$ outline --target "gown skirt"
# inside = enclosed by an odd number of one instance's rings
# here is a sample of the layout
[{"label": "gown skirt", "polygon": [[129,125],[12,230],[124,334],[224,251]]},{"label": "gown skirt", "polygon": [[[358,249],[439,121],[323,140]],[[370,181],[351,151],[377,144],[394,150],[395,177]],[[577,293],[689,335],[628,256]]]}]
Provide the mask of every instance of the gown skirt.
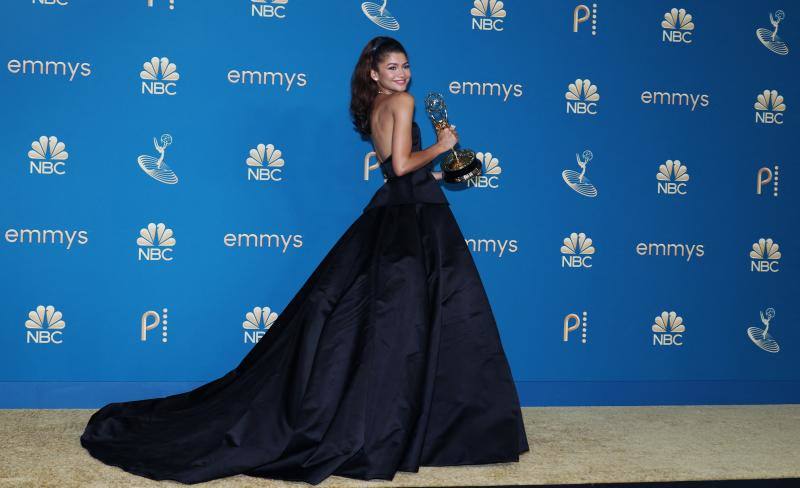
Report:
[{"label": "gown skirt", "polygon": [[[331,475],[360,479],[392,479],[397,471],[418,472],[419,466],[468,465],[518,461],[520,454],[529,450],[517,392],[484,287],[467,245],[440,187],[429,172],[431,164],[399,177],[393,174],[390,157],[380,165],[387,180],[360,215],[339,238],[265,334],[235,368],[223,376],[187,392],[159,398],[110,403],[92,414],[79,441],[95,458],[135,474],[157,480],[168,479],[190,484],[238,474],[318,484]],[[414,146],[419,147],[419,128],[414,124]]]}]

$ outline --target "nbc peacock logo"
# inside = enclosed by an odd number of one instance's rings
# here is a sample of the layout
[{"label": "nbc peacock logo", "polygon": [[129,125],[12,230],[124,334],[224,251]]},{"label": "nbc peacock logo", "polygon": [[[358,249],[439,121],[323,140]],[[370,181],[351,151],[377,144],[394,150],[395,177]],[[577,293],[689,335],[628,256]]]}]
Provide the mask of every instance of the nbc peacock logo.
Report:
[{"label": "nbc peacock logo", "polygon": [[747,328],[747,335],[756,346],[769,353],[778,353],[780,349],[779,343],[769,333],[770,323],[776,314],[775,309],[771,307],[760,313],[760,317],[761,321],[764,326],[764,329],[753,326]]},{"label": "nbc peacock logo", "polygon": [[64,175],[66,171],[65,163],[69,156],[64,143],[55,136],[40,136],[39,140],[34,140],[28,153],[29,161],[29,174],[52,175]]},{"label": "nbc peacock logo", "polygon": [[136,242],[139,247],[138,252],[138,261],[173,261],[173,247],[177,244],[172,229],[166,227],[165,223],[149,223],[146,227],[141,229]]},{"label": "nbc peacock logo", "polygon": [[660,316],[656,316],[654,322],[651,327],[653,334],[653,346],[683,346],[683,335],[686,330],[683,318],[674,311],[663,311]]},{"label": "nbc peacock logo", "polygon": [[[775,164],[772,168],[765,166],[758,169],[756,176],[756,195],[762,195],[772,193],[773,197],[778,197],[779,189],[779,165]],[[772,185],[772,192],[765,190],[765,187],[768,188]]]},{"label": "nbc peacock logo", "polygon": [[381,4],[370,2],[363,2],[361,5],[362,11],[366,17],[381,28],[392,31],[397,31],[400,27],[399,23],[387,8],[387,4],[388,0],[384,0]]},{"label": "nbc peacock logo", "polygon": [[282,173],[285,163],[282,152],[272,144],[259,144],[254,148],[250,149],[249,154],[246,160],[248,181],[282,181]]},{"label": "nbc peacock logo", "polygon": [[566,102],[566,114],[591,115],[597,115],[598,103],[600,97],[597,86],[591,83],[590,79],[576,79],[575,82],[568,85],[568,90],[565,94]]},{"label": "nbc peacock logo", "polygon": [[756,31],[756,37],[765,47],[774,53],[780,55],[787,55],[789,51],[788,45],[778,36],[778,28],[780,23],[785,17],[784,11],[779,10],[774,13],[769,14],[770,23],[771,23],[773,27],[772,31],[768,28],[758,28]]},{"label": "nbc peacock logo", "polygon": [[489,152],[479,152],[474,155],[483,164],[483,169],[480,175],[470,178],[467,182],[467,187],[488,188],[495,189],[499,188],[499,176],[502,171],[498,158]]},{"label": "nbc peacock logo", "polygon": [[[588,315],[587,311],[583,311],[581,315],[574,313],[570,313],[564,316],[563,321],[563,342],[569,342],[570,336],[573,332],[576,334],[580,333],[580,341],[583,345],[587,343],[588,325]],[[579,330],[580,328],[580,332],[574,332]]]},{"label": "nbc peacock logo", "polygon": [[141,83],[141,93],[153,95],[166,95],[171,96],[176,95],[176,83],[180,78],[176,65],[166,57],[154,57],[143,64],[143,69],[140,73]]},{"label": "nbc peacock logo", "polygon": [[783,115],[786,110],[786,106],[784,102],[784,97],[779,94],[777,90],[765,90],[758,95],[754,105],[755,111],[755,123],[781,125],[783,122]]},{"label": "nbc peacock logo", "polygon": [[576,192],[581,195],[588,197],[596,197],[598,193],[597,189],[586,174],[586,169],[589,162],[593,159],[593,155],[592,151],[587,149],[580,155],[576,154],[577,164],[581,170],[580,173],[576,171],[568,169],[562,171],[562,177],[566,184]]},{"label": "nbc peacock logo", "polygon": [[589,268],[593,267],[592,260],[595,250],[592,239],[582,232],[578,233],[573,232],[567,237],[563,239],[563,244],[561,248],[562,257],[561,262],[562,268]]},{"label": "nbc peacock logo", "polygon": [[63,341],[63,331],[66,325],[61,312],[56,310],[54,306],[50,305],[45,306],[40,305],[28,313],[28,318],[25,323],[26,333],[26,342],[38,344],[61,344]]},{"label": "nbc peacock logo", "polygon": [[692,15],[682,8],[672,8],[670,11],[664,14],[664,18],[661,22],[662,29],[662,42],[679,43],[689,44],[692,43],[692,34],[695,27]]},{"label": "nbc peacock logo", "polygon": [[286,6],[290,0],[251,0],[251,17],[257,17],[267,19],[284,19],[286,16]]},{"label": "nbc peacock logo", "polygon": [[504,31],[503,23],[506,16],[506,12],[503,1],[498,0],[474,0],[470,13],[472,16],[472,29],[483,31]]},{"label": "nbc peacock logo", "polygon": [[770,238],[760,238],[757,242],[753,244],[749,254],[751,260],[751,264],[750,268],[751,272],[779,272],[779,261],[782,255],[779,249],[779,245]]},{"label": "nbc peacock logo", "polygon": [[668,160],[660,166],[656,175],[657,183],[657,193],[667,195],[687,195],[686,185],[690,178],[687,167],[678,160]]},{"label": "nbc peacock logo", "polygon": [[243,329],[243,342],[253,344],[257,343],[276,321],[279,315],[270,309],[270,307],[260,307],[256,306],[253,310],[246,313],[245,320],[242,325]]}]

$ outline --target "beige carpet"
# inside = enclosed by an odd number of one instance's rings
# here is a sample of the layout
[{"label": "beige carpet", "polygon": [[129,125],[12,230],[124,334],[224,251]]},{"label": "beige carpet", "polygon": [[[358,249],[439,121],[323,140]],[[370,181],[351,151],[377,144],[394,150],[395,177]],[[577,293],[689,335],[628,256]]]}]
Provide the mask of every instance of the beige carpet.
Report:
[{"label": "beige carpet", "polygon": [[[524,408],[526,428],[532,449],[520,457],[520,462],[478,466],[421,468],[419,473],[398,473],[392,482],[378,480],[367,482],[332,476],[318,487],[535,484],[800,477],[800,405],[770,405],[766,406],[704,406]],[[0,410],[0,487],[88,487],[159,486],[156,482],[130,474],[118,468],[106,466],[88,455],[79,444],[79,437],[92,410]],[[250,477],[240,475],[193,486],[235,487],[312,486],[305,483],[290,483]],[[187,486],[174,482],[160,482],[161,486]]]}]

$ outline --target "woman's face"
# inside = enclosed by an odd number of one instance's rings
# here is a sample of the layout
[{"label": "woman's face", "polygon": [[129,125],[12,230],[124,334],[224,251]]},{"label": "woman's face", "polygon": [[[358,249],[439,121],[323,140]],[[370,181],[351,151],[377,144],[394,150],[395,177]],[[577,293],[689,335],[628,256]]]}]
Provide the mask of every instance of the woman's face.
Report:
[{"label": "woman's face", "polygon": [[377,82],[378,86],[382,91],[391,93],[406,90],[411,78],[411,72],[409,64],[405,54],[396,52],[389,52],[378,65],[378,71],[371,70],[371,78]]}]

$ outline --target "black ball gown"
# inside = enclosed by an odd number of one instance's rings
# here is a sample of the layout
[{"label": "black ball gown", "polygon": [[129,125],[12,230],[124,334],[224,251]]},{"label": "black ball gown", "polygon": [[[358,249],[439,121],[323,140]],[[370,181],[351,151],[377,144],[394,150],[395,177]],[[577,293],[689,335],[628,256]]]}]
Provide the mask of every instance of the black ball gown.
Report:
[{"label": "black ball gown", "polygon": [[[146,478],[175,480],[190,484],[237,474],[318,484],[331,474],[358,479],[392,479],[397,471],[418,472],[419,466],[467,465],[518,461],[519,454],[529,450],[517,393],[485,290],[465,240],[437,181],[430,174],[433,162],[399,178],[393,172],[390,157],[380,165],[387,180],[331,249],[263,337],[230,373],[190,391],[166,397],[108,404],[93,414],[79,440],[93,457]],[[419,127],[413,124],[413,150],[420,150]]]}]

